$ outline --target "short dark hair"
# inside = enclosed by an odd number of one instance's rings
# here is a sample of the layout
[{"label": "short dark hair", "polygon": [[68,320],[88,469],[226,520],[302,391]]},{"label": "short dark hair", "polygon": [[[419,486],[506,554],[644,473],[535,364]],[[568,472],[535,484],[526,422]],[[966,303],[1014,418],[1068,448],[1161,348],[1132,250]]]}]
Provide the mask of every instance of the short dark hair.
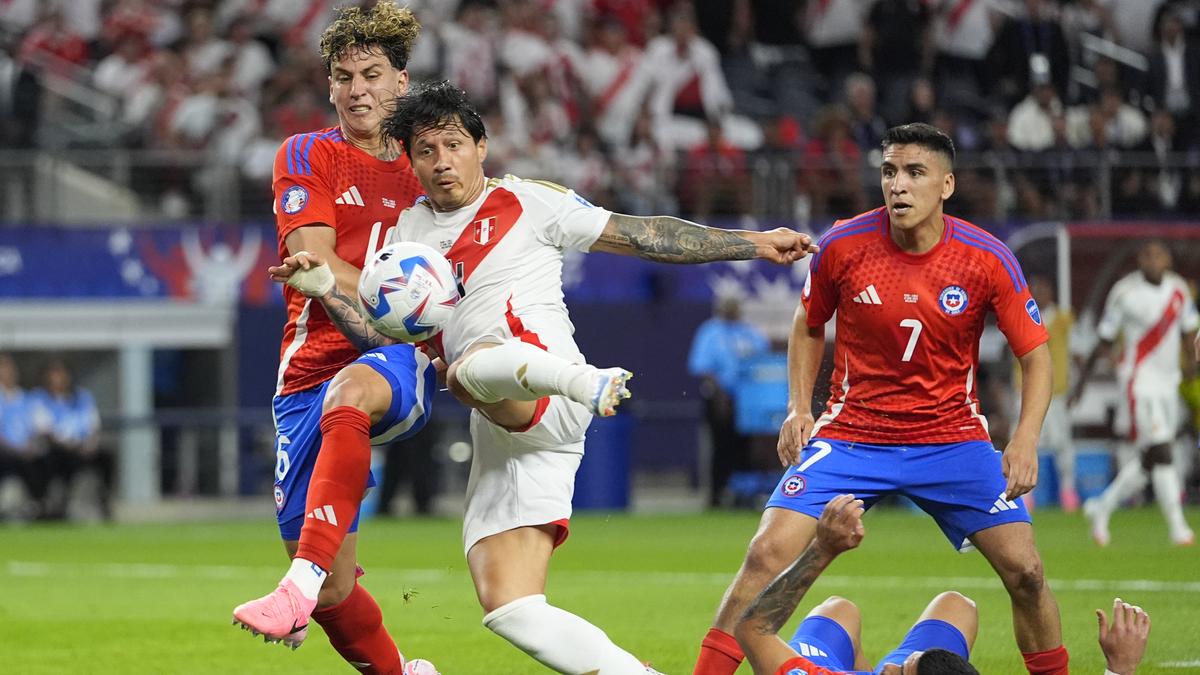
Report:
[{"label": "short dark hair", "polygon": [[956,653],[943,649],[932,649],[924,651],[918,660],[917,667],[917,675],[979,675],[977,669]]},{"label": "short dark hair", "polygon": [[322,33],[319,46],[321,56],[327,72],[332,72],[333,63],[339,59],[351,48],[380,50],[396,70],[404,70],[414,43],[420,32],[421,26],[409,8],[400,8],[391,0],[383,0],[370,9],[347,7],[340,9],[337,17]]},{"label": "short dark hair", "polygon": [[402,143],[407,156],[411,159],[411,145],[416,136],[430,129],[437,129],[461,125],[477,144],[488,135],[481,117],[471,104],[465,92],[444,80],[416,86],[407,94],[395,100],[394,109],[383,123],[383,129],[386,134]]},{"label": "short dark hair", "polygon": [[885,150],[892,145],[902,145],[913,144],[944,155],[952,168],[956,155],[954,142],[946,133],[931,125],[923,123],[912,123],[893,127],[887,130],[881,144]]}]

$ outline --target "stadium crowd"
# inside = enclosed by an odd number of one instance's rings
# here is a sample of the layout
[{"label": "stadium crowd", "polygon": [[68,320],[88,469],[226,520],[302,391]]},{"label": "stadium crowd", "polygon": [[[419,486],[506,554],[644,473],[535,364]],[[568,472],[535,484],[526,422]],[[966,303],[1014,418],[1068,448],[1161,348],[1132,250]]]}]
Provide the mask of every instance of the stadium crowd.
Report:
[{"label": "stadium crowd", "polygon": [[[597,201],[631,213],[682,211],[702,218],[712,215],[820,219],[864,209],[870,202],[881,133],[892,124],[925,120],[951,133],[962,151],[956,211],[970,217],[1082,218],[1110,214],[1164,215],[1200,205],[1200,173],[1194,169],[1200,138],[1194,131],[1200,98],[1200,46],[1196,41],[1199,4],[1191,0],[692,0],[412,0],[424,28],[408,67],[416,80],[445,77],[465,88],[484,112],[492,138],[489,172],[552,177]],[[327,77],[313,47],[335,0],[5,0],[0,9],[0,148],[120,147],[203,152],[209,162],[240,167],[248,214],[265,216],[272,157],[287,135],[332,124],[332,108],[319,96]],[[50,80],[73,83],[111,103],[111,123],[94,137],[67,136],[46,126],[62,89]],[[195,177],[156,175],[153,189],[186,196]]]}]

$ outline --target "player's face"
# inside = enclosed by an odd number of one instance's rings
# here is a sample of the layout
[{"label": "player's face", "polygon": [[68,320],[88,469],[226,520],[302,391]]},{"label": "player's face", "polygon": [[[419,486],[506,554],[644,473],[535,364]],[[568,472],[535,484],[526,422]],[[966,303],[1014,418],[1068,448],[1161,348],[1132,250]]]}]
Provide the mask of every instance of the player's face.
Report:
[{"label": "player's face", "polygon": [[445,126],[431,128],[415,134],[411,151],[411,161],[415,175],[431,201],[438,211],[450,211],[468,204],[477,199],[484,187],[483,163],[487,154],[487,142],[485,137],[477,143],[462,125],[456,122]]},{"label": "player's face", "polygon": [[942,203],[953,194],[955,182],[946,160],[941,154],[915,144],[893,144],[884,149],[881,168],[881,183],[892,226],[907,230],[912,229],[935,218],[940,218]]},{"label": "player's face", "polygon": [[408,89],[408,71],[394,68],[384,53],[379,49],[351,47],[331,65],[330,82],[330,101],[334,104],[342,131],[359,138],[373,138],[380,134],[381,124],[388,114],[391,102],[398,96],[404,95]]},{"label": "player's face", "polygon": [[1165,273],[1172,266],[1171,253],[1162,245],[1155,242],[1147,245],[1140,250],[1138,256],[1138,267],[1146,279],[1154,284],[1160,283]]}]

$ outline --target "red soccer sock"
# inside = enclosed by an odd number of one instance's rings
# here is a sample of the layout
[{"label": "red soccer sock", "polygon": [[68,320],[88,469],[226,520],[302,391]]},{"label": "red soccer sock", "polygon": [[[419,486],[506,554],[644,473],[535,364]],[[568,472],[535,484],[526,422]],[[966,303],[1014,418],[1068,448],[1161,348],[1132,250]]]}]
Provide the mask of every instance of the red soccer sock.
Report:
[{"label": "red soccer sock", "polygon": [[[375,600],[363,586],[356,584],[347,598],[335,606],[315,611],[312,615],[328,636],[330,643],[343,658],[364,673],[375,675],[399,675],[403,668],[403,662],[397,647],[384,626],[381,610]],[[366,668],[360,664],[369,664]]]},{"label": "red soccer sock", "polygon": [[700,653],[692,675],[732,675],[737,669],[744,658],[744,653],[733,636],[716,628],[711,628],[702,641]]},{"label": "red soccer sock", "polygon": [[1027,670],[1032,675],[1069,675],[1069,656],[1065,646],[1061,645],[1057,648],[1047,651],[1022,653]]},{"label": "red soccer sock", "polygon": [[331,569],[333,562],[358,511],[368,480],[371,459],[370,440],[370,418],[363,412],[348,405],[328,410],[322,417],[320,424],[323,440],[310,480],[306,503],[306,515],[301,532],[296,556],[315,563],[326,570]]}]

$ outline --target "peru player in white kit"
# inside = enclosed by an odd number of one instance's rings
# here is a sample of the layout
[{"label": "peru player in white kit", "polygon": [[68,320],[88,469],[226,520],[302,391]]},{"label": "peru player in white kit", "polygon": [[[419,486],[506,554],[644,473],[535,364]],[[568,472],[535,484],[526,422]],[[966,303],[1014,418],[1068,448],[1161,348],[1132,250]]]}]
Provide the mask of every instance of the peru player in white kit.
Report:
[{"label": "peru player in white kit", "polygon": [[1086,502],[1083,508],[1091,523],[1093,539],[1103,547],[1111,540],[1108,525],[1111,514],[1124,500],[1144,489],[1149,472],[1155,495],[1168,524],[1171,541],[1178,545],[1194,544],[1194,534],[1184,519],[1181,503],[1182,483],[1172,460],[1171,448],[1182,420],[1178,390],[1181,380],[1181,339],[1186,335],[1191,345],[1200,322],[1187,281],[1170,270],[1172,256],[1164,244],[1154,240],[1144,245],[1138,253],[1138,269],[1119,280],[1110,291],[1097,330],[1100,341],[1087,361],[1070,401],[1076,403],[1097,359],[1108,354],[1119,335],[1124,343],[1117,366],[1117,378],[1124,401],[1117,409],[1115,429],[1140,451],[1140,461],[1131,461],[1124,465],[1102,495]]},{"label": "peru player in white kit", "polygon": [[669,216],[645,217],[623,216],[592,205],[572,191],[550,183],[513,178],[489,179],[482,173],[488,145],[483,123],[460,90],[444,82],[425,86],[399,100],[384,129],[402,142],[428,198],[403,213],[388,240],[417,240],[445,253],[460,277],[466,294],[433,346],[449,365],[445,378],[452,393],[472,410],[471,431],[475,454],[469,483],[464,528],[464,547],[477,594],[485,613],[483,624],[544,665],[560,673],[604,675],[653,672],[584,619],[548,603],[544,594],[550,555],[566,537],[576,470],[582,457],[584,433],[594,415],[610,415],[627,392],[624,385],[631,373],[618,368],[598,369],[586,363],[572,337],[573,329],[563,300],[561,272],[563,250],[604,251],[675,263],[761,258],[788,265],[813,250],[809,237],[784,229],[761,233],[710,228]]}]

